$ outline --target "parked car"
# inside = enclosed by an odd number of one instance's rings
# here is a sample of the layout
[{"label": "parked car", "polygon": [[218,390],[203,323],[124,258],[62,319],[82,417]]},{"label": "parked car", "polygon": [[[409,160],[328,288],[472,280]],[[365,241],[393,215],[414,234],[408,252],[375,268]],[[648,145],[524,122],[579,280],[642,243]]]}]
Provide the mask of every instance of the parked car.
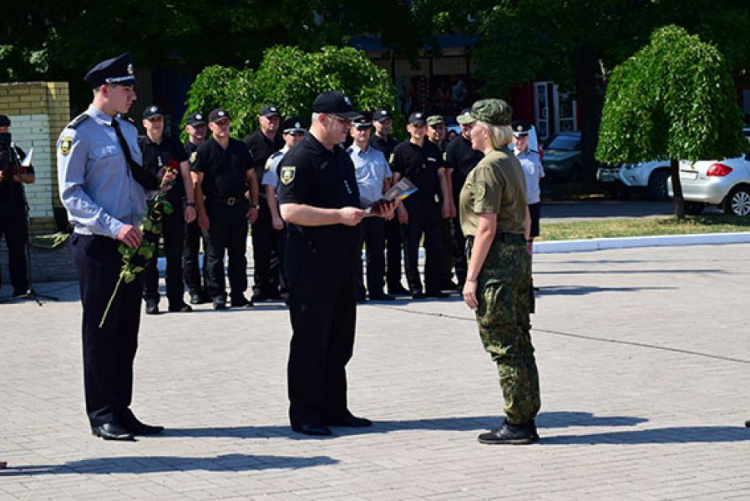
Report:
[{"label": "parked car", "polygon": [[554,135],[549,138],[542,148],[544,152],[542,161],[545,172],[545,179],[548,181],[557,181],[561,182],[581,180],[581,164],[582,160],[581,149],[581,132],[563,132]]},{"label": "parked car", "polygon": [[[700,214],[706,206],[711,205],[719,206],[726,214],[732,214],[745,217],[750,215],[750,152],[742,156],[723,160],[679,161],[679,172],[685,206],[686,213],[693,215]],[[743,133],[750,142],[750,127],[743,127]],[[673,197],[673,190],[670,178],[667,185],[669,197]]]},{"label": "parked car", "polygon": [[652,198],[658,200],[668,200],[667,183],[669,176],[669,160],[657,160],[653,161],[630,164],[622,164],[614,166],[601,166],[597,172],[597,178],[605,190],[619,194],[623,194],[633,191],[637,191],[646,189]]},{"label": "parked car", "polygon": [[[750,153],[743,156],[719,161],[715,160],[703,160],[695,162],[685,161],[680,161],[680,180],[682,187],[686,213],[693,215],[700,214],[706,206],[711,205],[719,206],[725,213],[741,216],[750,216]],[[668,196],[673,197],[671,178],[668,183]]]}]

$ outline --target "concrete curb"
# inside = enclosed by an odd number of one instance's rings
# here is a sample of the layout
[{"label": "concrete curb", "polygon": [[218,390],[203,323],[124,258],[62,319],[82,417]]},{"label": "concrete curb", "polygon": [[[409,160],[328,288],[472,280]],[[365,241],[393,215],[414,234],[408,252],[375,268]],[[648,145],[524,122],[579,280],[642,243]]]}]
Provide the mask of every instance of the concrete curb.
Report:
[{"label": "concrete curb", "polygon": [[698,245],[721,244],[750,243],[750,233],[711,233],[707,234],[649,236],[645,237],[609,238],[578,240],[539,242],[534,244],[534,253],[539,254],[564,253],[593,251],[624,248]]}]

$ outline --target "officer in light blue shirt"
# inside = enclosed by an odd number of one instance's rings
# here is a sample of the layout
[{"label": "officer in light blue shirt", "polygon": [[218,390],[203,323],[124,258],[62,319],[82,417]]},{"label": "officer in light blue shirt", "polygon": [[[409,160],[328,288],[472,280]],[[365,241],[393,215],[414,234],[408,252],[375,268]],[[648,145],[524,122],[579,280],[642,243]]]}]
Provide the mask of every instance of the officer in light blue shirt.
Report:
[{"label": "officer in light blue shirt", "polygon": [[[141,301],[142,273],[137,273],[131,283],[122,283],[112,302],[108,305],[120,275],[122,257],[118,248],[122,244],[138,249],[143,239],[139,226],[146,213],[146,192],[158,187],[159,179],[142,168],[135,125],[117,115],[127,113],[136,98],[132,58],[129,53],[98,63],[86,74],[85,81],[93,88],[93,99],[89,108],[70,123],[62,132],[57,143],[58,180],[61,200],[75,228],[70,243],[79,273],[81,299],[83,310],[83,361],[86,409],[93,435],[108,440],[133,440],[135,435],[150,435],[162,432],[164,427],[147,425],[138,420],[130,409],[133,383],[133,363],[137,348]],[[106,320],[100,327],[104,312],[108,309]]]},{"label": "officer in light blue shirt", "polygon": [[[370,146],[370,139],[372,124],[369,116],[364,119],[354,123],[350,133],[354,141],[347,150],[355,166],[355,173],[360,195],[361,207],[366,207],[382,198],[384,192],[388,189],[392,176],[390,167],[382,151]],[[394,300],[394,297],[384,292],[385,261],[384,257],[385,241],[385,219],[378,217],[371,217],[361,220],[362,240],[366,248],[367,276],[367,294],[370,300]],[[361,270],[359,276],[358,301],[365,301],[365,292]]]}]

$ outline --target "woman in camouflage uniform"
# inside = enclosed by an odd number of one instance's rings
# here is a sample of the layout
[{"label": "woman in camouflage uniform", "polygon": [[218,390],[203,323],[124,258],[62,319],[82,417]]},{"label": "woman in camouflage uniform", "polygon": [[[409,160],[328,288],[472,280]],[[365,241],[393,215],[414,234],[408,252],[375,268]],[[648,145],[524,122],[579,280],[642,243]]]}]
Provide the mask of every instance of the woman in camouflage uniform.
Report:
[{"label": "woman in camouflage uniform", "polygon": [[478,435],[479,442],[487,444],[529,444],[539,440],[534,420],[540,408],[538,376],[530,334],[530,316],[533,306],[530,256],[526,248],[529,226],[524,174],[520,163],[507,147],[512,137],[510,125],[512,108],[500,99],[487,99],[474,103],[470,114],[477,120],[471,134],[472,148],[486,154],[468,177],[460,194],[460,217],[462,230],[467,237],[468,272],[463,294],[466,304],[475,311],[481,338],[485,349],[497,364],[500,384],[505,401],[506,420],[496,430]]}]

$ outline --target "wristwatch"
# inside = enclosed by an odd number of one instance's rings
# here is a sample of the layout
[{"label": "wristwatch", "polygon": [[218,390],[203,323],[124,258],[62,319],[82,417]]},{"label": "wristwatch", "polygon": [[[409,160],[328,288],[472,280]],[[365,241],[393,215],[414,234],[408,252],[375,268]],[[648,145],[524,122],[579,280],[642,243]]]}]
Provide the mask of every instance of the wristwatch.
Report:
[{"label": "wristwatch", "polygon": [[195,208],[196,207],[196,203],[192,202],[186,202],[186,207],[191,207]]}]

